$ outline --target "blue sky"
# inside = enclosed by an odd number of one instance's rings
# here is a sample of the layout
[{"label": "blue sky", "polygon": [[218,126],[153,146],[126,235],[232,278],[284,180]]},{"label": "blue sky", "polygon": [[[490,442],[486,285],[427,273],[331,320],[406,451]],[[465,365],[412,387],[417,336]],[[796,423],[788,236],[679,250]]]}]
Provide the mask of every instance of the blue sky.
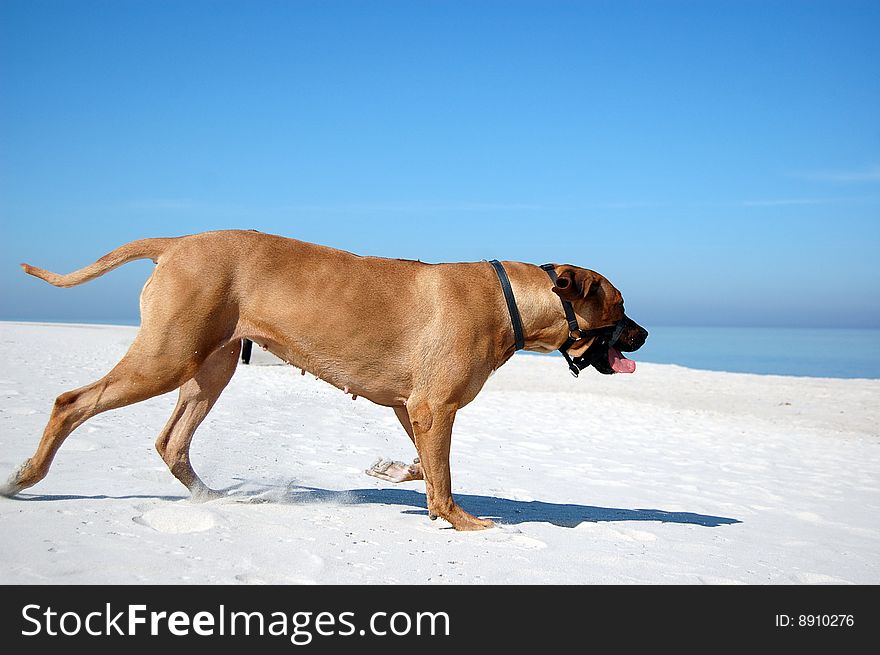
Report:
[{"label": "blue sky", "polygon": [[80,1],[2,0],[0,12],[0,319],[136,321],[138,292],[153,265],[134,263],[84,287],[61,291],[20,273],[21,260],[65,273],[132,239],[224,228],[253,228],[373,255],[452,261],[491,258],[572,263],[602,271],[623,291],[630,315],[646,325],[880,326],[880,2],[532,2]]}]

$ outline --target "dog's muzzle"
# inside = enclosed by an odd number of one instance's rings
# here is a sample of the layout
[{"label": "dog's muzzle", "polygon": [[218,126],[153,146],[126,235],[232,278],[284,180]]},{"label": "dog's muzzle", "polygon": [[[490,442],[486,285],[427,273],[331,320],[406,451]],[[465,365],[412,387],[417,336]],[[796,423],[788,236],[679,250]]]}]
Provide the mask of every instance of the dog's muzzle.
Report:
[{"label": "dog's muzzle", "polygon": [[[589,330],[583,330],[571,331],[569,337],[571,343],[561,349],[569,365],[569,369],[573,377],[578,377],[580,372],[594,363],[591,353],[597,351],[608,352],[617,343],[627,326],[629,319],[625,318],[610,326]],[[596,340],[589,349],[579,356],[573,358],[568,354],[568,350],[575,341],[586,338],[596,335]]]},{"label": "dog's muzzle", "polygon": [[[580,370],[592,365],[597,371],[603,374],[624,373],[632,373],[635,369],[635,363],[624,356],[621,352],[632,352],[639,349],[645,342],[649,332],[627,317],[625,317],[615,325],[597,329],[595,340],[583,354],[578,357],[572,359],[572,363]],[[570,364],[570,370],[574,373]]]}]

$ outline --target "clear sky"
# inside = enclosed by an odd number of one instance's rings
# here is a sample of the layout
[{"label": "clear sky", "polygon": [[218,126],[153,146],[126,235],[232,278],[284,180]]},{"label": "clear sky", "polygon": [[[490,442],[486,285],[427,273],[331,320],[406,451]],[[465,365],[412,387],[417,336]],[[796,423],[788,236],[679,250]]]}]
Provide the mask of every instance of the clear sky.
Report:
[{"label": "clear sky", "polygon": [[438,261],[492,259],[568,262],[601,271],[623,291],[629,314],[645,325],[880,326],[880,3],[847,1],[723,2],[319,1],[1,0],[0,22],[0,319],[136,320],[138,293],[153,264],[138,262],[78,289],[57,290],[20,272],[21,260],[61,272],[81,267],[128,240],[225,228],[254,228],[368,254]]}]

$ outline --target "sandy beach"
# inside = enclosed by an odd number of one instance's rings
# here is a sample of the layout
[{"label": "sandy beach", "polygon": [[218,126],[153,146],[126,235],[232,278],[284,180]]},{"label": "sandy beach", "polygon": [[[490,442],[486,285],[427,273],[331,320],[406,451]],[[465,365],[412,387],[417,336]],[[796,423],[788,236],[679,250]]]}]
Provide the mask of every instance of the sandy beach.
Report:
[{"label": "sandy beach", "polygon": [[[491,378],[476,400],[458,414],[453,440],[452,468],[455,496],[469,512],[495,519],[497,528],[477,533],[456,533],[445,522],[428,520],[422,483],[389,484],[363,474],[378,456],[410,461],[415,452],[391,410],[349,396],[258,351],[251,366],[242,366],[193,440],[193,465],[211,487],[228,489],[227,498],[194,505],[157,455],[152,444],[174,407],[175,393],[96,417],[74,432],[62,448],[47,479],[13,499],[0,498],[0,584],[229,583],[480,584],[543,583],[761,584],[880,583],[880,381],[766,376],[699,371],[676,366],[640,363],[635,375],[602,376],[590,370],[573,380],[560,356],[517,355]],[[0,322],[0,478],[4,478],[34,451],[56,395],[99,378],[122,356],[137,331],[132,327],[35,324]]]}]

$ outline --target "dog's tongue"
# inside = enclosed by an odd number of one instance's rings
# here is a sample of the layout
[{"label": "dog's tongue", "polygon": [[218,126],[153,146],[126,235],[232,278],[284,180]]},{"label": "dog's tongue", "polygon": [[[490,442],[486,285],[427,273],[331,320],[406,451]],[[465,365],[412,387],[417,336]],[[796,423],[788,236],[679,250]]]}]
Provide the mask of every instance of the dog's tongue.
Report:
[{"label": "dog's tongue", "polygon": [[625,357],[616,348],[610,347],[608,351],[608,357],[609,363],[614,371],[620,373],[633,373],[636,368],[636,362]]}]

